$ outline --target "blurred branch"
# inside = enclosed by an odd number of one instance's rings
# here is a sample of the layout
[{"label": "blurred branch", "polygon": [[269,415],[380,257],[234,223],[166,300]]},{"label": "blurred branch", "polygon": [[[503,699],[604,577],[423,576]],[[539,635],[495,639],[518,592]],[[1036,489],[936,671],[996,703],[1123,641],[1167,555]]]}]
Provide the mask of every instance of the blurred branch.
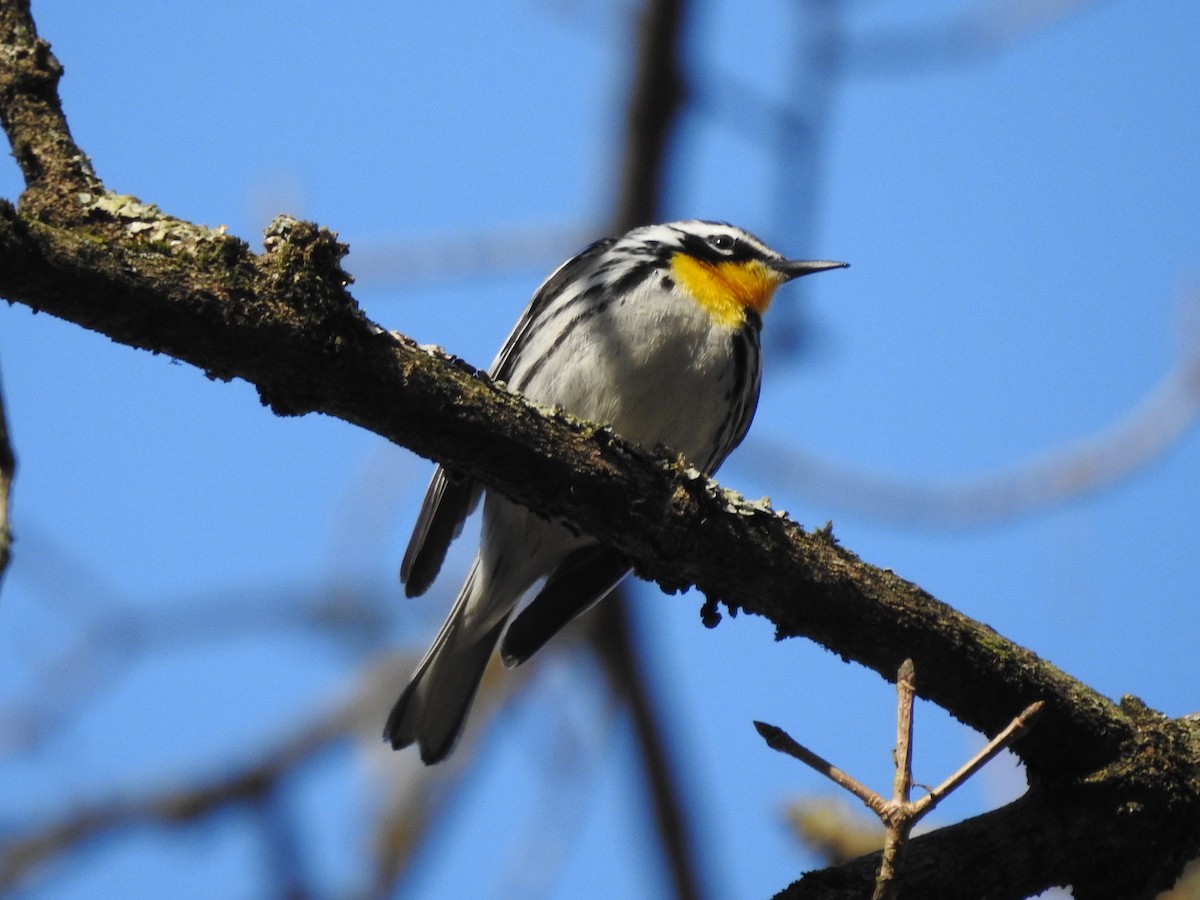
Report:
[{"label": "blurred branch", "polygon": [[[661,218],[663,188],[669,148],[685,95],[685,78],[680,57],[687,6],[682,0],[646,0],[637,22],[637,49],[627,106],[619,188],[610,230],[614,234]],[[707,895],[699,864],[700,850],[695,846],[682,781],[682,766],[669,749],[664,715],[656,707],[647,679],[642,650],[631,634],[628,591],[620,586],[593,613],[592,639],[605,666],[613,692],[629,705],[640,760],[647,785],[650,808],[677,899],[696,900]]]},{"label": "blurred branch", "polygon": [[656,221],[662,207],[663,171],[678,112],[685,97],[685,83],[679,55],[681,46],[685,7],[683,0],[647,0],[639,18],[635,65],[626,115],[625,140],[612,226],[613,234]]},{"label": "blurred branch", "polygon": [[[792,50],[787,59],[786,94],[790,102],[781,105],[766,143],[774,162],[771,190],[773,225],[804,253],[814,252],[821,206],[821,194],[825,181],[822,170],[824,144],[830,133],[830,122],[840,82],[839,78],[844,41],[844,3],[840,0],[809,0],[791,5],[789,20]],[[776,314],[766,339],[779,358],[795,358],[805,350],[811,328],[807,304],[789,303],[782,306],[783,315]],[[812,288],[802,283],[797,286],[802,297]]]},{"label": "blurred branch", "polygon": [[337,739],[344,737],[353,722],[353,716],[364,713],[352,702],[297,734],[249,765],[240,768],[226,776],[203,783],[151,792],[139,798],[121,798],[80,808],[60,821],[32,830],[0,846],[0,891],[13,890],[34,876],[37,870],[49,861],[80,846],[140,825],[179,826],[202,821],[233,806],[257,806],[268,799],[279,782],[295,773],[300,766]]},{"label": "blurred branch", "polygon": [[672,753],[663,723],[667,718],[655,703],[644,666],[642,650],[633,639],[630,629],[627,589],[619,586],[609,598],[593,611],[595,640],[614,692],[629,705],[639,754],[647,785],[649,802],[677,899],[688,900],[705,896],[698,859],[700,855],[693,840],[684,791],[680,781],[681,765],[677,754]]},{"label": "blurred branch", "polygon": [[827,865],[839,865],[861,855],[881,850],[884,836],[878,822],[859,816],[841,799],[833,800],[821,798],[798,800],[789,804],[786,810],[787,821],[799,840],[814,852],[820,855]]},{"label": "blurred branch", "polygon": [[[58,821],[34,827],[8,825],[0,843],[0,889],[31,879],[92,841],[105,839],[139,826],[195,827],[228,809],[250,806],[279,889],[274,896],[304,896],[304,873],[285,862],[295,851],[295,828],[280,788],[301,775],[308,762],[337,740],[355,738],[383,758],[386,770],[374,795],[385,798],[376,811],[374,877],[369,896],[392,896],[433,825],[449,811],[478,735],[485,732],[489,716],[537,667],[532,665],[501,677],[493,670],[483,683],[475,718],[454,763],[434,768],[405,764],[404,757],[384,751],[377,739],[379,713],[416,662],[410,653],[392,655],[365,671],[354,697],[254,761],[195,784],[196,774],[140,796],[121,795],[87,806]],[[386,639],[391,614],[385,598],[343,586],[319,591],[279,588],[150,604],[131,602],[107,589],[69,556],[47,554],[35,541],[21,571],[25,581],[44,568],[67,577],[40,585],[45,598],[71,607],[80,633],[34,672],[23,703],[8,703],[0,712],[0,752],[29,751],[58,738],[96,696],[149,656],[204,642],[226,641],[283,630],[300,630],[363,657]],[[89,601],[88,606],[75,602],[75,594]]]},{"label": "blurred branch", "polygon": [[1012,44],[1049,28],[1067,18],[1099,5],[1098,0],[987,0],[958,15],[950,16],[936,24],[923,23],[881,31],[848,40],[844,62],[845,74],[889,77],[927,71],[932,68],[973,64],[1002,52]]},{"label": "blurred branch", "polygon": [[[823,132],[831,90],[841,75],[881,75],[889,77],[939,66],[964,65],[981,61],[1068,18],[1100,5],[1100,0],[991,0],[933,23],[926,22],[855,35],[843,0],[806,0],[789,10],[803,28],[796,44],[805,49],[794,54],[793,69],[785,96],[773,97],[741,78],[736,72],[710,67],[698,80],[694,96],[695,106],[715,121],[730,126],[733,133],[773,147],[786,130],[799,128],[811,137]],[[802,145],[801,165],[790,155],[780,156],[788,170],[783,175],[810,184],[810,152]],[[781,199],[782,213],[811,213],[815,205],[795,202],[789,197]],[[797,110],[797,98],[803,98],[804,110]]]},{"label": "blurred branch", "polygon": [[481,737],[486,734],[495,712],[504,707],[515,693],[524,689],[537,667],[538,661],[514,671],[506,670],[495,656],[489,664],[464,735],[452,758],[436,766],[425,766],[412,754],[397,754],[379,740],[380,713],[388,708],[395,692],[395,686],[409,676],[417,660],[409,656],[396,663],[394,656],[370,672],[360,688],[356,721],[361,723],[360,732],[379,760],[380,806],[372,839],[373,868],[367,898],[386,898],[411,894],[408,880],[414,871],[413,863],[436,833],[438,823],[452,811],[460,786],[471,769]]},{"label": "blurred branch", "polygon": [[0,380],[0,583],[1,585],[11,557],[12,532],[10,525],[10,500],[12,484],[16,469],[16,458],[10,441],[2,380]]},{"label": "blurred branch", "polygon": [[[339,262],[346,248],[322,228],[281,217],[269,228],[261,256],[230,236],[168,216],[152,206],[103,190],[65,129],[55,87],[61,69],[35,34],[26,5],[0,0],[0,115],[27,179],[19,208],[0,206],[0,294],[109,336],[119,342],[172,355],[220,379],[244,378],[279,415],[319,412],[356,424],[480,481],[541,514],[562,519],[614,547],[669,591],[694,583],[706,592],[705,619],[717,620],[717,602],[770,618],[781,637],[804,635],[891,678],[901,659],[912,656],[923,671],[922,694],[981,732],[999,730],[1014,710],[1040,699],[1047,703],[1037,730],[1018,745],[1034,786],[1024,799],[1000,811],[911,841],[907,885],[915,896],[938,898],[966,883],[1008,884],[1014,856],[979,849],[1056,846],[1062,852],[1023,858],[1022,884],[1074,884],[1076,896],[1142,896],[1171,883],[1200,842],[1200,724],[1166,718],[1129,698],[1119,707],[1048,663],[885,570],[865,564],[824,532],[808,533],[787,518],[721,489],[682,461],[660,459],[596,426],[542,410],[492,385],[467,365],[374,327],[356,307]],[[832,875],[862,896],[874,873],[852,863]],[[168,815],[152,805],[145,815]]]},{"label": "blurred branch", "polygon": [[570,223],[556,225],[522,226],[510,224],[493,231],[432,237],[427,235],[399,238],[392,240],[356,244],[348,265],[357,280],[377,288],[493,276],[504,273],[547,270],[594,239],[603,226],[599,224]]},{"label": "blurred branch", "polygon": [[[685,95],[691,107],[743,139],[748,137],[778,151],[771,155],[783,161],[774,192],[776,227],[805,245],[812,239],[815,192],[819,185],[817,140],[825,131],[836,76],[848,74],[891,75],[933,66],[971,64],[1099,4],[1099,0],[991,0],[932,26],[925,23],[857,37],[845,29],[844,3],[813,0],[794,8],[802,13],[800,51],[792,54],[793,68],[785,98],[773,97],[733,73],[706,65],[684,89],[676,49],[661,40],[667,16],[654,20],[643,11],[641,40],[666,51],[660,56],[650,55],[641,45],[628,117],[626,152],[622,154],[623,193],[618,205],[631,210],[630,199],[657,194],[650,174],[663,152],[638,138],[640,131],[668,140],[676,112]],[[356,245],[350,267],[356,276],[375,286],[479,276],[511,271],[540,270],[554,264],[594,237],[599,227],[579,225],[521,227],[510,225],[495,231],[438,238],[419,237]],[[622,39],[635,10],[634,4],[606,4],[602,15],[595,4],[546,2],[545,11],[588,35]],[[788,332],[799,304],[780,311],[767,339],[778,345],[792,346],[798,335]],[[614,233],[653,217],[618,218]],[[798,111],[795,98],[803,97],[804,109]],[[671,76],[660,80],[659,68]]]},{"label": "blurred branch", "polygon": [[[392,896],[425,835],[446,811],[465,768],[466,754],[456,763],[429,769],[414,762],[405,768],[403,758],[383,750],[377,739],[379,711],[416,662],[411,654],[393,654],[365,670],[349,697],[246,765],[232,765],[220,777],[163,786],[133,797],[120,796],[81,807],[55,822],[20,829],[8,828],[0,848],[0,893],[30,882],[55,861],[88,844],[103,840],[137,827],[181,828],[199,825],[231,809],[247,807],[256,812],[275,884],[285,888],[273,896],[305,897],[305,872],[287,861],[301,857],[295,842],[295,823],[282,798],[281,789],[338,742],[353,741],[382,755],[389,764],[379,796],[375,847],[376,867],[366,896]],[[484,712],[471,729],[478,735],[488,716],[524,678],[491,678],[485,683],[480,704]]]},{"label": "blurred branch", "polygon": [[601,4],[584,0],[537,0],[542,12],[578,33],[593,37],[598,35],[614,42],[623,41],[627,35],[629,21],[635,18],[642,6],[634,0],[607,0]]},{"label": "blurred branch", "polygon": [[518,702],[525,709],[536,709],[539,721],[548,708],[555,712],[549,732],[539,726],[537,735],[522,744],[523,765],[536,774],[536,781],[525,797],[529,807],[519,812],[515,806],[507,808],[504,820],[509,832],[500,877],[485,890],[475,885],[478,896],[537,898],[563,893],[564,867],[589,845],[586,835],[605,784],[604,773],[612,768],[614,747],[624,740],[619,725],[625,717],[626,703],[607,686],[597,658],[583,643],[587,636],[586,628],[576,627],[556,636],[554,645],[539,653],[533,661],[539,675],[531,680],[531,691]]},{"label": "blurred branch", "polygon": [[[683,0],[646,0],[637,12],[633,3],[619,8],[615,16],[609,7],[598,18],[595,4],[546,3],[548,11],[594,35],[598,29],[615,32],[614,23],[619,23],[622,40],[631,26],[635,30],[636,46],[625,115],[624,142],[621,152],[614,211],[608,230],[615,234],[658,219],[665,162],[670,141],[685,94],[684,81],[679,55],[685,11]],[[356,248],[352,267],[358,275],[383,283],[410,282],[423,278],[462,277],[464,259],[468,276],[532,268],[544,260],[549,268],[594,238],[599,228],[572,226],[563,228],[506,229],[481,235],[458,236],[439,241],[423,239],[415,249],[410,241]]]},{"label": "blurred branch", "polygon": [[[70,635],[57,650],[43,648],[24,700],[0,706],[0,753],[32,750],[59,735],[81,712],[149,655],[211,642],[299,630],[359,653],[374,650],[384,641],[390,616],[386,599],[348,584],[313,589],[310,585],[241,591],[231,590],[221,596],[203,595],[187,601],[140,603],[118,593],[73,556],[34,534],[28,537],[21,580],[43,598],[46,607],[58,607]],[[23,647],[39,643],[27,635],[22,640]]]},{"label": "blurred branch", "polygon": [[1107,489],[1162,455],[1192,429],[1200,417],[1200,342],[1193,339],[1185,343],[1185,356],[1127,416],[1097,434],[1007,472],[983,476],[958,485],[944,486],[895,482],[826,461],[753,435],[746,444],[759,465],[771,471],[774,485],[873,519],[932,528],[957,528],[988,525],[1024,515]]},{"label": "blurred branch", "polygon": [[307,858],[301,847],[294,817],[288,809],[283,789],[285,780],[279,777],[252,805],[259,827],[272,885],[269,895],[280,900],[303,900],[318,895],[307,888]]}]

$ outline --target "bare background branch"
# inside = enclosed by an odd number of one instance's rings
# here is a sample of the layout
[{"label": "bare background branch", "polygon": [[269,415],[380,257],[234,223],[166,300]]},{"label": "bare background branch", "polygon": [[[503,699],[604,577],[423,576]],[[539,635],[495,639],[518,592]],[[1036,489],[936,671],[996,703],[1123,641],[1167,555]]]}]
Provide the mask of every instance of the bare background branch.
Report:
[{"label": "bare background branch", "polygon": [[11,492],[12,484],[16,469],[16,461],[9,435],[7,416],[4,403],[3,382],[0,380],[0,585],[10,562],[13,536],[10,524]]}]

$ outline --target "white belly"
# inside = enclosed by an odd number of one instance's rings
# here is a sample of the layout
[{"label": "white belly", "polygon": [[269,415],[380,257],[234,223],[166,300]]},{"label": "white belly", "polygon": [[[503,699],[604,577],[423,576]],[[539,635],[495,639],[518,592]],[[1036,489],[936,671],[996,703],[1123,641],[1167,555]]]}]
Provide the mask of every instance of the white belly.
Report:
[{"label": "white belly", "polygon": [[618,434],[649,449],[662,444],[700,464],[708,457],[729,411],[728,393],[735,378],[729,331],[718,325],[692,301],[655,289],[621,304],[615,304],[575,327],[554,351],[554,357],[522,385],[523,394],[542,404],[559,406],[576,416],[612,425]]}]

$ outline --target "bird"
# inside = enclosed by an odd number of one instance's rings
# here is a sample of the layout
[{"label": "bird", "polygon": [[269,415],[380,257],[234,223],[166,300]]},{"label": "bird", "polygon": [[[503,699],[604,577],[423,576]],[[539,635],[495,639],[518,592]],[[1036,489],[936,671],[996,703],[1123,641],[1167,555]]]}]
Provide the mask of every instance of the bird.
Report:
[{"label": "bird", "polygon": [[[723,222],[688,220],[636,227],[622,235],[597,240],[556,269],[535,292],[490,368],[491,378],[528,399],[613,428],[623,438],[649,449],[664,446],[710,476],[747,434],[761,391],[761,321],[778,286],[804,275],[847,266],[844,262],[788,259],[745,230]],[[481,536],[477,553],[449,615],[388,716],[383,737],[395,750],[416,744],[426,765],[444,760],[456,744],[492,653],[499,644],[502,661],[510,667],[524,662],[563,626],[606,596],[629,571],[629,563],[613,549],[537,515],[476,481],[436,467],[401,565],[401,580],[410,598],[428,590],[468,515],[483,501]],[[514,617],[522,598],[544,577],[539,593]]]}]

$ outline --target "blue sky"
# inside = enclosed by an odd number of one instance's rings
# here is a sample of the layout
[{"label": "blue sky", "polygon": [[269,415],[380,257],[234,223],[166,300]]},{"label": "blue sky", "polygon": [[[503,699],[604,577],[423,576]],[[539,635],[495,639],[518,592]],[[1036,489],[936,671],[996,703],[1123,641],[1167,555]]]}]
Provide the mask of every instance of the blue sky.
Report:
[{"label": "blue sky", "polygon": [[[772,135],[748,127],[760,101],[807,108],[795,41],[810,26],[785,2],[698,4],[685,53],[698,91],[673,144],[667,216],[723,218],[752,229],[790,255],[850,260],[853,268],[784,290],[765,325],[803,322],[812,340],[800,358],[773,347],[753,436],[720,473],[724,485],[773,500],[807,525],[832,520],[842,542],[871,562],[891,568],[1113,697],[1132,692],[1172,716],[1197,710],[1200,439],[1194,429],[1151,463],[1109,489],[1011,521],[969,529],[894,523],[821,498],[765,456],[781,448],[910,485],[964,482],[1016,467],[1101,432],[1130,413],[1196,342],[1200,285],[1200,9],[1187,4],[1094,3],[1008,44],[961,59],[939,59],[929,47],[884,58],[861,49],[884,33],[928,38],[959,3],[846,3],[847,70],[828,94],[815,216],[803,231]],[[19,541],[0,605],[0,704],[19,709],[44,697],[51,661],[70,659],[65,678],[94,686],[84,707],[35,752],[0,757],[0,827],[9,828],[89,800],[238,762],[344,692],[357,674],[362,651],[286,629],[201,637],[214,596],[286,605],[341,584],[395,598],[372,649],[427,642],[467,561],[466,539],[427,599],[404,601],[394,577],[429,464],[337,421],[274,419],[245,384],[228,384],[18,307],[0,309],[0,367],[20,468],[13,516]],[[485,365],[543,275],[604,223],[611,211],[630,49],[622,12],[577,3],[341,4],[335,17],[320,3],[86,4],[34,0],[34,17],[67,70],[61,89],[73,132],[110,188],[257,242],[270,215],[285,210],[341,232],[358,299],[375,321]],[[749,722],[767,719],[881,789],[889,783],[892,688],[803,640],[774,644],[768,624],[739,617],[710,632],[699,625],[697,597],[667,598],[642,585],[635,608],[692,792],[709,874],[721,897],[763,897],[816,863],[787,837],[780,810],[791,796],[830,791],[816,776],[762,747]],[[550,874],[546,897],[653,896],[661,889],[622,721],[593,714],[600,697],[589,667],[560,654],[497,725],[448,823],[411,883],[415,896],[520,895],[522,860]],[[265,884],[260,849],[234,816],[188,836],[143,831],[103,845],[28,889],[27,897],[260,896]],[[366,831],[359,810],[410,762],[349,749],[307,774],[288,801],[304,823],[309,865],[323,885],[352,879]],[[69,647],[116,608],[191,626],[155,625],[166,645],[92,677]],[[980,739],[924,703],[917,718],[917,780],[940,780]],[[1020,791],[1020,774],[1005,760],[938,810],[941,824],[990,808]],[[564,733],[583,743],[581,768],[544,783]],[[488,263],[485,237],[517,234],[521,251],[503,267]],[[16,198],[18,171],[0,165],[0,195]]]}]

